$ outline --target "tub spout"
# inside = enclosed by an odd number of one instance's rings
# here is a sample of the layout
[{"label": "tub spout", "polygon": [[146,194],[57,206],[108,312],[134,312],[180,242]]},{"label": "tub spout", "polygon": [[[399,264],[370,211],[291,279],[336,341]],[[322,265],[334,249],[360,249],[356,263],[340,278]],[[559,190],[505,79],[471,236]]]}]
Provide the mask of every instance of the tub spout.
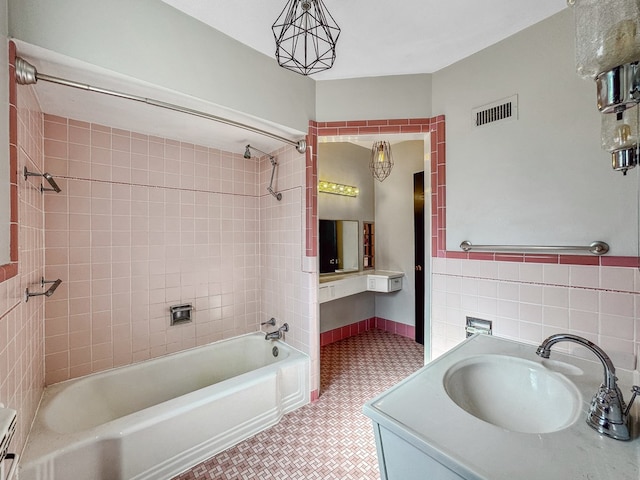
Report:
[{"label": "tub spout", "polygon": [[288,323],[284,323],[279,329],[273,332],[266,333],[265,338],[265,340],[274,340],[278,339],[278,340],[283,338],[284,332],[288,332],[289,328]]},{"label": "tub spout", "polygon": [[640,390],[638,387],[633,387],[634,394],[628,407],[625,407],[623,396],[617,384],[617,378],[615,374],[615,368],[609,357],[602,349],[592,342],[579,336],[568,334],[557,334],[549,337],[538,347],[536,354],[543,358],[549,358],[551,347],[558,342],[567,341],[583,345],[596,355],[604,367],[604,380],[591,402],[586,421],[589,425],[600,433],[618,440],[630,440],[630,435],[628,425],[628,416],[631,404]]}]

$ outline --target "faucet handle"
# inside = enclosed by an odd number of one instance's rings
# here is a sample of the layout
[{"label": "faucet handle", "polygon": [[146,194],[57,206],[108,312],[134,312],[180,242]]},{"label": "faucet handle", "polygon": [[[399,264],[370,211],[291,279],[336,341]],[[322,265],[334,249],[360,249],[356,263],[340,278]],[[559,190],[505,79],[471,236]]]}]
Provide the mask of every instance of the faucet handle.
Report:
[{"label": "faucet handle", "polygon": [[261,326],[268,325],[275,326],[276,324],[276,319],[273,317],[268,320],[269,321],[263,322],[261,322]]},{"label": "faucet handle", "polygon": [[628,416],[629,413],[634,401],[635,400],[637,395],[640,394],[640,386],[636,386],[634,385],[631,390],[633,394],[628,404],[624,413],[625,416]]}]

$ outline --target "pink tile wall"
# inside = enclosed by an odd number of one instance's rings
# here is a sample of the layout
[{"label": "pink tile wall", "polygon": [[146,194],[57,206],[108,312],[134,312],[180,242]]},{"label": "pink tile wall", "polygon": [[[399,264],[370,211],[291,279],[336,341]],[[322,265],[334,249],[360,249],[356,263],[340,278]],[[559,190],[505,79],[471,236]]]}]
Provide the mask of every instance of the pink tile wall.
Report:
[{"label": "pink tile wall", "polygon": [[[40,280],[44,273],[44,235],[43,196],[40,192],[40,179],[33,177],[26,181],[22,175],[17,175],[18,218],[16,222],[19,226],[18,237],[20,241],[15,243],[18,253],[17,275],[0,283],[0,402],[18,411],[18,420],[16,434],[9,450],[20,454],[23,447],[44,387],[43,331],[44,307],[43,297],[33,297],[25,304],[24,297],[26,287],[33,291],[40,291]],[[33,172],[43,172],[42,131],[42,115],[31,87],[21,87],[15,91],[10,117],[11,129],[15,132],[16,144],[12,151],[12,169],[14,174],[26,167]]]},{"label": "pink tile wall", "polygon": [[401,323],[379,317],[373,317],[348,325],[324,332],[320,333],[320,345],[324,346],[375,328],[409,338],[415,339],[415,328],[414,326]]},{"label": "pink tile wall", "polygon": [[266,191],[270,181],[272,168],[268,157],[260,158],[260,182],[258,195],[260,196],[260,223],[259,227],[260,243],[261,295],[260,321],[265,321],[272,317],[276,318],[279,326],[286,322],[291,328],[285,339],[293,346],[310,355],[311,361],[311,390],[319,389],[319,379],[317,314],[314,301],[317,287],[316,276],[305,267],[305,237],[306,233],[305,214],[307,209],[305,193],[306,189],[306,157],[298,153],[295,147],[288,146],[273,152],[278,164],[274,178],[273,189],[283,194],[280,202]]},{"label": "pink tile wall", "polygon": [[[255,159],[244,159],[242,155],[69,119],[46,115],[44,121],[45,166],[58,179],[64,192],[46,196],[46,276],[63,279],[63,284],[46,303],[45,342],[47,384],[158,356],[224,338],[257,330],[260,307],[260,277],[259,240],[260,200],[257,186],[260,173]],[[194,323],[169,327],[169,305],[192,303],[196,310]]]},{"label": "pink tile wall", "polygon": [[[310,121],[307,142],[310,147],[307,151],[306,190],[307,203],[306,218],[307,227],[306,234],[306,256],[317,256],[317,161],[317,142],[318,136],[332,136],[382,134],[423,133],[430,132],[432,150],[431,154],[432,188],[440,182],[444,185],[444,160],[445,150],[444,115],[432,118],[361,120],[322,122]],[[444,209],[444,190],[438,193],[438,189],[433,189],[432,198],[439,207],[441,202]],[[433,207],[436,214],[444,214],[444,210]]]},{"label": "pink tile wall", "polygon": [[465,319],[466,315],[493,320],[494,334],[532,344],[538,344],[549,335],[564,332],[572,333],[585,337],[601,346],[620,368],[634,369],[636,357],[640,351],[640,273],[635,269],[621,267],[478,261],[462,259],[434,258],[432,280],[432,339],[433,357],[438,356],[464,339]]}]

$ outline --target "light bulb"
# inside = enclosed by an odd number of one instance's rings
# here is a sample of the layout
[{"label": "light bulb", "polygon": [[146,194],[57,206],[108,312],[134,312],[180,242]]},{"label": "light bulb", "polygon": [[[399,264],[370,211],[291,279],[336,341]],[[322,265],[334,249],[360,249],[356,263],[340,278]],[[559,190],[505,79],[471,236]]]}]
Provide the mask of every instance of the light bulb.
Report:
[{"label": "light bulb", "polygon": [[602,148],[610,152],[633,147],[638,143],[637,139],[638,131],[638,105],[618,113],[602,114],[601,134]]},{"label": "light bulb", "polygon": [[621,147],[629,146],[633,144],[631,127],[625,123],[617,125],[614,136],[614,141],[618,147],[623,148]]}]

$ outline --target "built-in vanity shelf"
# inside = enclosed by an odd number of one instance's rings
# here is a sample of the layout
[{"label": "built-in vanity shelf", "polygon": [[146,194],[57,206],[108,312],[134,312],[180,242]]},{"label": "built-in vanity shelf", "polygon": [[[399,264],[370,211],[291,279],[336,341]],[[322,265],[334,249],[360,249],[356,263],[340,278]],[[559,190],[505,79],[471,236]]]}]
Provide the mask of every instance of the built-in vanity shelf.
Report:
[{"label": "built-in vanity shelf", "polygon": [[403,272],[375,270],[362,271],[346,274],[324,275],[320,276],[320,281],[318,298],[320,303],[326,302],[367,291],[380,292],[384,293],[397,291],[402,289],[402,284]]}]

